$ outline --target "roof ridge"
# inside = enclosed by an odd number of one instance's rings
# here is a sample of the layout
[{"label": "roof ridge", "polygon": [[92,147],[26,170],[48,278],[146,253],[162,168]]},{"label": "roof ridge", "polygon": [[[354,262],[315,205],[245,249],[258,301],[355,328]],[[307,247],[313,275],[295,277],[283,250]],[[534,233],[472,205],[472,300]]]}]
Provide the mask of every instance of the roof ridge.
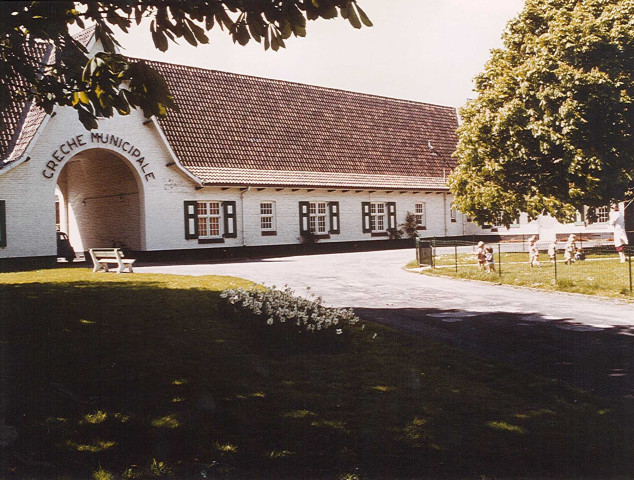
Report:
[{"label": "roof ridge", "polygon": [[457,108],[452,106],[436,104],[428,102],[392,97],[384,95],[374,94],[333,87],[328,87],[287,80],[264,77],[254,75],[232,72],[178,63],[167,62],[145,58],[128,56],[130,59],[150,62],[174,67],[174,66],[193,69],[208,72],[218,73],[218,74],[243,78],[247,78],[256,80],[304,87],[309,89],[339,92],[370,98],[384,99],[408,104],[419,105],[424,105],[453,111],[457,113]]}]

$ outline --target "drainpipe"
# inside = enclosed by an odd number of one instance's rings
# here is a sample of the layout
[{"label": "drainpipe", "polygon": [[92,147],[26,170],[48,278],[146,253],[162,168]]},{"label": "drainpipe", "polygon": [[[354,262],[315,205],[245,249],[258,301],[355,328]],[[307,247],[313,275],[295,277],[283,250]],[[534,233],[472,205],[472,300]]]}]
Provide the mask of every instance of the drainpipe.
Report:
[{"label": "drainpipe", "polygon": [[447,193],[443,192],[443,208],[444,228],[444,236],[447,237],[448,230],[447,227],[447,201],[446,194]]},{"label": "drainpipe", "polygon": [[242,189],[240,193],[241,213],[241,220],[242,232],[243,246],[246,246],[245,224],[244,211],[244,193],[248,191],[250,191],[250,186],[246,186],[248,187],[246,189]]}]

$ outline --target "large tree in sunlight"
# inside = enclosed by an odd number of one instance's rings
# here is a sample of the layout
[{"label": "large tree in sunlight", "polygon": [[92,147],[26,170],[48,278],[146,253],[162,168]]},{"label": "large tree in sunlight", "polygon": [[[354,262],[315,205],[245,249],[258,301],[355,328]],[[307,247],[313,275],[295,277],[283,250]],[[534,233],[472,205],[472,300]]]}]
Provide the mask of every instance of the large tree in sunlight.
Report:
[{"label": "large tree in sunlight", "polygon": [[[32,99],[50,113],[55,105],[71,106],[77,110],[80,119],[87,128],[96,128],[96,117],[110,117],[115,112],[126,115],[133,108],[141,108],[146,116],[166,114],[168,108],[177,108],[162,76],[142,61],[133,61],[117,53],[116,28],[126,32],[134,23],[139,24],[146,18],[156,48],[165,52],[171,43],[181,39],[194,46],[210,42],[207,33],[214,28],[225,31],[237,43],[244,45],[253,40],[262,43],[265,49],[277,50],[285,45],[285,40],[292,36],[304,37],[307,20],[328,19],[343,16],[353,27],[372,26],[370,21],[354,0],[147,0],[143,1],[17,1],[0,3],[0,112],[17,100]],[[95,34],[105,50],[91,58],[82,43],[72,37],[68,28],[74,25],[83,26],[95,25]]]},{"label": "large tree in sunlight", "polygon": [[477,97],[461,110],[462,122],[457,150],[458,166],[450,177],[450,184],[457,208],[482,223],[503,222],[509,225],[522,210],[533,218],[545,212],[561,220],[569,220],[583,205],[602,206],[614,200],[632,198],[634,186],[633,134],[634,4],[631,0],[527,0],[524,10],[508,26],[503,36],[504,48],[492,51],[492,57],[476,80]]}]

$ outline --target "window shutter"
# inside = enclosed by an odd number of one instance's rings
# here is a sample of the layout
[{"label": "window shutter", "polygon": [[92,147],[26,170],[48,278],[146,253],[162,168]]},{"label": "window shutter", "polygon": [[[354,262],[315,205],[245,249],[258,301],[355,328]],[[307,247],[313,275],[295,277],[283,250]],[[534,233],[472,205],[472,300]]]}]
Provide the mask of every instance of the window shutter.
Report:
[{"label": "window shutter", "polygon": [[198,229],[197,201],[185,201],[184,204],[185,235],[185,239],[197,239],[199,234]]},{"label": "window shutter", "polygon": [[236,201],[227,201],[222,203],[223,207],[224,225],[224,238],[237,238],[237,226],[236,205]]},{"label": "window shutter", "polygon": [[371,226],[370,228],[371,223],[370,202],[362,202],[362,229],[363,233],[367,233],[371,232]]},{"label": "window shutter", "polygon": [[328,203],[330,218],[330,228],[329,233],[334,234],[340,234],[339,209],[339,202],[330,202]]},{"label": "window shutter", "polygon": [[303,234],[309,232],[309,218],[310,202],[299,202],[299,212],[300,230],[300,234]]},{"label": "window shutter", "polygon": [[6,247],[7,243],[6,234],[6,209],[4,200],[0,200],[0,248]]},{"label": "window shutter", "polygon": [[396,203],[394,202],[387,202],[388,218],[388,228],[391,229],[395,229],[397,228],[396,221]]}]

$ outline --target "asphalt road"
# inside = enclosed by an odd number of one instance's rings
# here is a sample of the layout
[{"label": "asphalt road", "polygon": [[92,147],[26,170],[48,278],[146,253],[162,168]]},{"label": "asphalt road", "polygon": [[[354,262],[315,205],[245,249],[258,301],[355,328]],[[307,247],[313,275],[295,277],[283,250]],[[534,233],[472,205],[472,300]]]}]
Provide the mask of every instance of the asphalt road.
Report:
[{"label": "asphalt road", "polygon": [[338,307],[352,307],[363,320],[371,320],[429,339],[446,343],[479,356],[492,359],[582,388],[600,395],[634,401],[634,304],[588,296],[536,290],[424,275],[405,271],[402,267],[415,256],[412,250],[382,251],[288,257],[235,262],[180,265],[135,266],[135,272],[183,274],[188,275],[231,275],[278,287],[288,285],[301,295],[309,291],[323,298],[325,304]]},{"label": "asphalt road", "polygon": [[414,250],[390,250],[384,251],[286,257],[225,263],[218,263],[135,267],[135,271],[195,275],[227,275],[240,277],[271,286],[288,285],[298,293],[303,293],[309,286],[312,293],[323,297],[325,303],[332,306],[382,310],[389,316],[389,310],[407,309],[438,310],[435,314],[446,322],[456,322],[469,317],[504,313],[513,314],[516,321],[557,323],[561,328],[592,329],[617,328],[634,333],[634,304],[587,296],[543,291],[477,282],[423,275],[405,271],[402,267],[414,257]]}]

